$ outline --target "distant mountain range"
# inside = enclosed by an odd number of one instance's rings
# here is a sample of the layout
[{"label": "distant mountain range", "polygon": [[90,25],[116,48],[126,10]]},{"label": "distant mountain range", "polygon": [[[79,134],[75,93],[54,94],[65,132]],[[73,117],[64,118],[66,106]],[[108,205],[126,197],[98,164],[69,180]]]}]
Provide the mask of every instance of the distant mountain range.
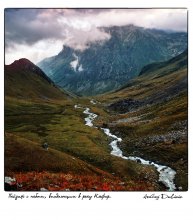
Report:
[{"label": "distant mountain range", "polygon": [[45,59],[37,64],[56,84],[78,95],[92,95],[101,94],[119,88],[125,84],[131,79],[137,76],[143,67],[154,62],[165,61],[183,52],[187,47],[187,33],[178,32],[174,33],[170,33],[165,31],[153,29],[147,29],[131,25],[119,27],[115,26],[101,29],[111,35],[111,39],[103,42],[97,42],[89,44],[87,49],[83,51],[76,50],[70,47],[64,46],[62,51],[58,55]]}]

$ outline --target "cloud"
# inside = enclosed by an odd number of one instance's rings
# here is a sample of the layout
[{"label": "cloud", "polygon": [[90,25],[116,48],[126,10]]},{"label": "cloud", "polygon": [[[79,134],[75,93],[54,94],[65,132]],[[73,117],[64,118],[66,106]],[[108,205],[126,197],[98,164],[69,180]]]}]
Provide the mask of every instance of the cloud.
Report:
[{"label": "cloud", "polygon": [[63,42],[59,40],[41,40],[31,46],[26,44],[14,44],[14,47],[9,47],[5,48],[5,63],[7,64],[11,64],[12,62],[21,58],[26,58],[35,63],[36,63],[47,57],[50,57],[58,54],[62,49]]},{"label": "cloud", "polygon": [[62,26],[55,20],[50,18],[45,21],[45,19],[38,18],[39,13],[38,9],[21,9],[19,10],[8,10],[5,14],[5,31],[6,43],[8,44],[14,42],[14,43],[25,44],[33,44],[43,39],[55,39],[62,38],[62,31],[61,33]]},{"label": "cloud", "polygon": [[93,26],[93,27],[90,28],[86,30],[79,29],[73,28],[68,28],[68,31],[66,35],[67,36],[64,40],[64,44],[70,47],[74,48],[78,50],[84,50],[89,47],[89,43],[95,42],[97,41],[101,41],[103,42],[110,39],[111,36],[108,33],[104,32]]},{"label": "cloud", "polygon": [[[54,52],[52,55],[58,52],[59,48],[64,44],[79,50],[83,50],[88,47],[88,44],[97,41],[103,42],[111,37],[108,33],[106,33],[98,27],[107,27],[115,25],[119,26],[131,24],[138,26],[142,26],[146,28],[150,28],[167,29],[175,31],[186,31],[187,25],[187,9],[5,9],[5,36],[6,58],[6,63],[9,62],[14,61],[14,57],[18,59],[17,56],[28,57],[34,62],[38,62],[43,56],[48,57],[50,52]],[[43,47],[50,48],[48,53],[46,56],[47,49],[44,51]],[[21,50],[25,48],[22,52]]]}]

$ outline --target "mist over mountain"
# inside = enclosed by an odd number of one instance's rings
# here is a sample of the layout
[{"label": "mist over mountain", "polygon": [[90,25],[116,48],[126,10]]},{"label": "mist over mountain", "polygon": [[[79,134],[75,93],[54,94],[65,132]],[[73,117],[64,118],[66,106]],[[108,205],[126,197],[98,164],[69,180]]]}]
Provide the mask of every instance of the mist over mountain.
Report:
[{"label": "mist over mountain", "polygon": [[56,84],[70,91],[80,95],[92,95],[101,94],[118,88],[126,84],[129,79],[136,77],[145,65],[155,62],[168,60],[184,51],[187,47],[187,33],[183,32],[170,32],[153,29],[146,29],[141,27],[137,27],[132,25],[126,26],[117,26],[100,28],[111,36],[109,40],[92,43],[88,44],[88,48],[82,51],[73,49],[69,47],[64,46],[62,51],[57,55],[43,60],[37,64]]}]

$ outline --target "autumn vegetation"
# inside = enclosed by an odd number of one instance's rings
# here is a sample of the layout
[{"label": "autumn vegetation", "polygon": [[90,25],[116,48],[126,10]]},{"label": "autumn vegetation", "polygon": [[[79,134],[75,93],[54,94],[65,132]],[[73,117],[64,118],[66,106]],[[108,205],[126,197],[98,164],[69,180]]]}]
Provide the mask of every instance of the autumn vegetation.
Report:
[{"label": "autumn vegetation", "polygon": [[153,184],[143,181],[138,181],[136,182],[132,181],[122,182],[116,177],[112,179],[100,176],[94,175],[76,175],[68,173],[69,174],[59,173],[54,173],[43,171],[45,172],[36,172],[16,173],[11,176],[17,180],[11,183],[13,189],[17,191],[40,191],[38,190],[47,191],[146,191],[150,191],[154,190]]}]

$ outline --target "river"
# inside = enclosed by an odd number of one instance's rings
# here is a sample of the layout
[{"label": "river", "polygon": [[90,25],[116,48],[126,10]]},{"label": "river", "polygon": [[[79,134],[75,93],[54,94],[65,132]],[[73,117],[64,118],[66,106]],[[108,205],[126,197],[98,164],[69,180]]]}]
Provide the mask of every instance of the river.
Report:
[{"label": "river", "polygon": [[[123,159],[135,161],[139,163],[140,162],[141,164],[153,166],[155,167],[159,174],[159,181],[163,183],[168,189],[170,191],[175,191],[176,189],[176,187],[174,183],[174,179],[176,174],[176,171],[169,167],[164,165],[160,165],[156,163],[149,160],[144,160],[143,158],[135,156],[131,156],[127,157],[123,155],[123,153],[119,147],[118,145],[122,140],[121,138],[116,136],[117,135],[112,134],[109,128],[100,128],[104,133],[112,139],[112,140],[109,145],[110,145],[112,149],[111,154],[115,156],[123,158]],[[98,115],[94,113],[92,113],[88,107],[84,108],[79,105],[76,105],[73,107],[78,108],[82,108],[85,110],[82,112],[88,116],[85,119],[85,125],[96,128],[93,123],[94,119],[98,117]]]}]

